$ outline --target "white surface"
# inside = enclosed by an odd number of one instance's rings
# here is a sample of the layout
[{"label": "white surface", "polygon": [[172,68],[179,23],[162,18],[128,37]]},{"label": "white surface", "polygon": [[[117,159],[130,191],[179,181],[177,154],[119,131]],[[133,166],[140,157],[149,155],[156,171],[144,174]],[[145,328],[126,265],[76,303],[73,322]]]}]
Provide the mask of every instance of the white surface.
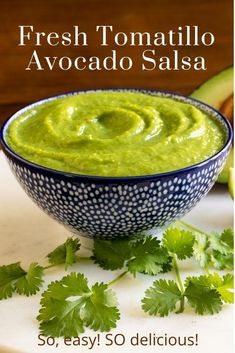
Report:
[{"label": "white surface", "polygon": [[[15,295],[10,299],[0,301],[0,353],[23,353],[85,352],[113,352],[142,352],[151,353],[155,352],[180,353],[233,353],[233,310],[232,305],[225,305],[223,309],[219,314],[211,316],[198,316],[188,309],[182,314],[172,314],[167,318],[150,317],[141,310],[140,302],[145,290],[157,277],[138,275],[136,279],[128,275],[112,287],[119,298],[121,317],[116,329],[110,332],[113,336],[118,333],[124,334],[127,342],[122,346],[105,346],[105,334],[100,334],[100,346],[96,345],[92,348],[81,346],[68,347],[64,345],[62,340],[57,340],[60,346],[38,346],[38,325],[36,319],[39,309],[40,293],[29,298]],[[27,197],[12,175],[1,152],[0,154],[0,265],[11,263],[21,260],[23,265],[27,265],[32,261],[38,261],[42,264],[46,264],[45,255],[66,239],[69,234],[65,229],[47,216]],[[193,225],[205,230],[220,230],[233,225],[233,205],[225,186],[217,186],[185,219]],[[155,346],[148,344],[144,346],[132,346],[129,339],[137,333],[145,337],[150,334],[181,337],[198,335],[198,346]],[[91,284],[97,281],[108,281],[115,277],[120,271],[103,271],[93,264],[79,264],[73,266],[70,270],[84,272]],[[45,287],[50,281],[61,278],[65,273],[62,268],[47,270]],[[185,262],[180,262],[180,266],[184,276],[197,273],[192,264]],[[97,334],[88,330],[81,336],[88,336],[94,338]],[[86,246],[91,245],[89,240],[82,240]],[[174,274],[168,274],[168,278],[174,278]]]}]

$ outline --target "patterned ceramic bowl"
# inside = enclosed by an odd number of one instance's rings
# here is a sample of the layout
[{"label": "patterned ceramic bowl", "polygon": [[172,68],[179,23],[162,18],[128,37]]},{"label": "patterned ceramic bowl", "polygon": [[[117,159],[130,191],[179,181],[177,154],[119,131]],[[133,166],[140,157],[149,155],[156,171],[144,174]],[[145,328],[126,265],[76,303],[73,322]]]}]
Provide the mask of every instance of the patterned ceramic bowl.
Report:
[{"label": "patterned ceramic bowl", "polygon": [[[30,105],[11,116],[1,129],[1,140],[4,152],[14,175],[25,191],[41,209],[74,233],[87,237],[104,239],[117,238],[134,235],[144,231],[156,231],[182,217],[194,207],[208,192],[216,181],[217,177],[223,166],[230,148],[232,136],[231,126],[221,114],[210,107],[196,100],[171,93],[155,91],[149,91],[141,90],[141,92],[161,96],[168,97],[194,105],[218,121],[224,131],[227,138],[224,146],[218,153],[198,164],[182,169],[165,173],[135,177],[104,177],[81,175],[58,171],[41,166],[28,161],[21,157],[8,146],[5,139],[6,130],[11,122],[26,110],[48,101],[48,99]],[[59,96],[49,99],[58,99]]]}]

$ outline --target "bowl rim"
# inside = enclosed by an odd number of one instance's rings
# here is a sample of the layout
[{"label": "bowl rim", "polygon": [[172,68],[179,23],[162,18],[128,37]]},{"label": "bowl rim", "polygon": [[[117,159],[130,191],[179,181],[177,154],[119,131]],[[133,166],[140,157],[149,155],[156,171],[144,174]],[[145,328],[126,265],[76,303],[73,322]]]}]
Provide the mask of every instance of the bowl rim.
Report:
[{"label": "bowl rim", "polygon": [[[14,113],[7,118],[0,129],[0,141],[2,144],[4,149],[14,158],[18,160],[22,163],[41,171],[54,174],[61,177],[66,177],[94,181],[109,181],[113,182],[122,181],[137,181],[174,176],[175,177],[179,174],[196,170],[204,166],[208,163],[218,158],[225,150],[230,148],[233,136],[233,131],[230,123],[221,112],[207,104],[189,96],[187,96],[171,91],[143,88],[95,88],[69,92],[62,94],[55,95],[50,97],[41,99],[27,105]],[[178,99],[184,102],[195,103],[195,106],[203,106],[220,116],[228,131],[228,136],[222,148],[212,156],[200,162],[187,167],[182,168],[166,172],[160,173],[142,175],[132,176],[101,176],[68,172],[58,170],[40,165],[30,161],[22,157],[12,149],[8,145],[5,139],[5,133],[12,120],[16,119],[20,115],[29,109],[47,102],[65,97],[87,93],[103,92],[106,91],[117,91],[128,92],[161,94],[166,96],[166,98]]]}]

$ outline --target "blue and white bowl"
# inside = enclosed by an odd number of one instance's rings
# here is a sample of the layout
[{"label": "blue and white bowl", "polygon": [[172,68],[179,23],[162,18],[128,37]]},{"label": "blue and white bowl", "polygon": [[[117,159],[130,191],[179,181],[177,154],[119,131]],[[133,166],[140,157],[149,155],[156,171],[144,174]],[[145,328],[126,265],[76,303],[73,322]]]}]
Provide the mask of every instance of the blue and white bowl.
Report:
[{"label": "blue and white bowl", "polygon": [[[158,95],[171,98],[191,104],[203,111],[219,122],[227,137],[225,145],[218,153],[198,164],[178,170],[159,174],[128,177],[105,177],[82,175],[58,171],[44,167],[28,161],[21,157],[7,145],[5,137],[7,129],[10,123],[25,111],[49,100],[47,99],[34,103],[19,111],[9,118],[1,129],[1,140],[4,152],[14,175],[29,197],[45,212],[74,233],[87,237],[103,239],[115,239],[133,236],[144,231],[156,231],[182,217],[187,213],[206,195],[213,185],[223,167],[231,145],[232,131],[230,124],[220,113],[207,105],[193,99],[172,93],[141,90],[141,92],[153,95]],[[57,96],[49,99],[57,99],[62,96]],[[85,92],[74,92],[77,94]]]}]

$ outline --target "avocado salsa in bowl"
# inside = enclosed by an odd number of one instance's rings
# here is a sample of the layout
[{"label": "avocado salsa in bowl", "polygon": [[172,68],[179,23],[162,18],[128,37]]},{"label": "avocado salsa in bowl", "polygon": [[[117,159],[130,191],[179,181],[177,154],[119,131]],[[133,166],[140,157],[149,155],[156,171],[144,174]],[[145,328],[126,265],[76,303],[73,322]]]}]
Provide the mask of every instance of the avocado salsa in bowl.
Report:
[{"label": "avocado salsa in bowl", "polygon": [[14,174],[27,193],[43,210],[72,231],[81,235],[104,239],[131,236],[143,231],[161,228],[171,223],[185,214],[210,190],[223,166],[231,144],[231,127],[222,115],[210,107],[198,101],[172,93],[154,91],[121,89],[119,90],[101,90],[78,92],[46,99],[35,103],[14,114],[4,125],[1,132],[3,148]]}]

